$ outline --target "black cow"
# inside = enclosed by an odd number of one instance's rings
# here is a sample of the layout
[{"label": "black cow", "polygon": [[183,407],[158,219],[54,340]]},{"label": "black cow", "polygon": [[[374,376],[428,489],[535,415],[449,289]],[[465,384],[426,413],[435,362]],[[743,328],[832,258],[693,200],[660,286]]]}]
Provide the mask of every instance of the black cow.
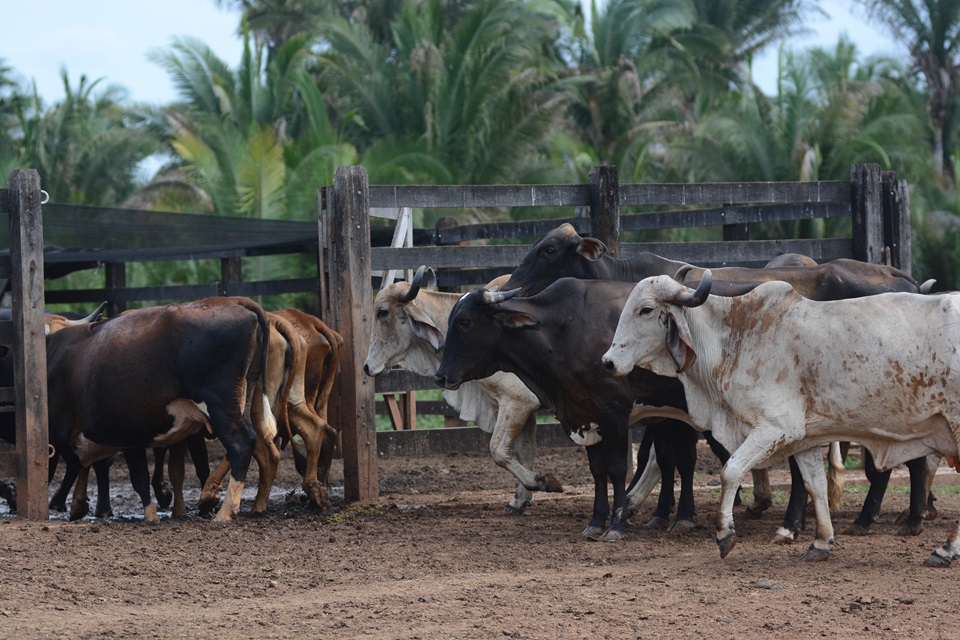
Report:
[{"label": "black cow", "polygon": [[[586,448],[595,487],[593,516],[582,535],[612,541],[623,536],[626,523],[625,502],[627,431],[635,403],[686,410],[682,386],[670,380],[636,368],[627,378],[615,378],[602,365],[601,358],[613,336],[619,314],[634,285],[630,283],[563,278],[534,297],[506,299],[509,294],[476,290],[464,295],[451,312],[442,360],[435,379],[441,387],[454,389],[466,381],[486,377],[500,370],[514,373],[536,395],[543,406],[552,409],[564,429],[571,432],[595,423],[603,440]],[[613,506],[609,528],[604,532],[610,512],[607,479],[613,484]]]},{"label": "black cow", "polygon": [[[64,329],[47,337],[47,356],[51,442],[86,470],[92,462],[122,449],[140,452],[128,459],[132,484],[142,500],[147,521],[156,521],[156,509],[151,503],[145,448],[176,443],[208,425],[224,446],[231,465],[231,485],[217,519],[228,520],[239,511],[243,481],[252,456],[255,434],[251,419],[251,403],[264,401],[251,393],[265,368],[267,323],[263,309],[246,298],[210,298],[200,301],[134,310],[96,324]],[[85,496],[85,475],[82,471],[74,495],[75,502]]]},{"label": "black cow", "polygon": [[[672,260],[650,253],[639,253],[624,259],[613,258],[600,240],[579,235],[571,225],[563,224],[543,236],[536,242],[501,290],[521,289],[521,295],[533,295],[561,277],[615,280],[635,283],[653,275],[668,275],[695,287],[704,269],[683,262]],[[773,261],[762,269],[732,267],[713,269],[714,287],[712,293],[726,296],[744,294],[764,281],[779,280],[789,282],[802,296],[815,300],[833,300],[859,297],[887,292],[928,292],[934,281],[928,281],[921,285],[903,271],[887,266],[842,259],[818,265],[808,258],[791,254]],[[911,475],[911,491],[910,512],[900,534],[917,534],[921,532],[925,511],[936,514],[926,481],[926,460],[919,459],[907,465]],[[872,489],[856,522],[847,532],[853,534],[866,533],[875,519],[891,472],[876,472],[872,467],[872,458],[866,458],[865,467]],[[803,526],[804,508],[807,496],[796,463],[791,459],[792,484],[790,501],[779,538],[791,539]],[[692,453],[677,453],[680,458],[689,460]],[[684,443],[674,443],[673,448],[682,452]]]}]

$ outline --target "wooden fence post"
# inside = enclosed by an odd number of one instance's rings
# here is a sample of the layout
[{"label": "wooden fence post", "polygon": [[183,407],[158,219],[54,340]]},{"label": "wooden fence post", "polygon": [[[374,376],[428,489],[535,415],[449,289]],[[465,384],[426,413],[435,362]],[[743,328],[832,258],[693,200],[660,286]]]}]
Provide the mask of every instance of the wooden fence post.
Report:
[{"label": "wooden fence post", "polygon": [[909,274],[912,266],[909,198],[909,193],[906,181],[897,179],[895,172],[881,172],[881,185],[882,193],[881,197],[884,238],[884,245],[888,254],[890,265]]},{"label": "wooden fence post", "polygon": [[106,310],[106,317],[114,317],[125,311],[127,307],[126,302],[118,301],[115,295],[115,290],[126,288],[126,274],[125,263],[107,263],[105,266],[105,286],[107,295],[108,303]]},{"label": "wooden fence post", "polygon": [[884,245],[881,194],[880,167],[876,164],[865,164],[863,165],[853,165],[851,169],[851,202],[853,254],[855,259],[876,264],[884,263],[883,249]]},{"label": "wooden fence post", "polygon": [[617,167],[609,165],[590,168],[589,176],[590,196],[590,215],[592,223],[592,236],[602,241],[607,247],[612,256],[619,257],[620,241],[619,188]]},{"label": "wooden fence post", "polygon": [[343,455],[345,499],[351,501],[375,500],[379,496],[374,392],[375,386],[373,379],[363,375],[362,364],[368,350],[371,322],[372,301],[368,178],[365,170],[359,166],[338,168],[335,174],[327,226],[321,233],[320,242],[327,238],[326,249],[331,270],[330,289],[330,317],[324,320],[343,336],[346,346],[341,354],[340,369],[330,404],[335,427],[340,431]]},{"label": "wooden fence post", "polygon": [[222,296],[226,296],[230,295],[230,285],[242,282],[242,265],[240,257],[235,257],[221,258],[221,280],[217,295]]},{"label": "wooden fence post", "polygon": [[48,519],[47,473],[49,444],[45,336],[43,317],[44,311],[44,281],[43,238],[40,179],[36,170],[14,170],[8,180],[8,202],[11,248],[11,288],[13,303],[13,334],[17,463],[18,515],[31,520]]}]

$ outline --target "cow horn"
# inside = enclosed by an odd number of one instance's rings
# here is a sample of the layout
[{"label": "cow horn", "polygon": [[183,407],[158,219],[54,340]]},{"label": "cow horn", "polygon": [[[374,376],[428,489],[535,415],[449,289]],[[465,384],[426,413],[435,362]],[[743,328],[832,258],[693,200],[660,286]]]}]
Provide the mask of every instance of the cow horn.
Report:
[{"label": "cow horn", "polygon": [[95,311],[80,321],[82,323],[91,323],[97,320],[102,313],[105,309],[108,303],[105,301],[99,305]]},{"label": "cow horn", "polygon": [[685,264],[679,268],[674,275],[673,278],[675,280],[682,283],[689,272],[693,270],[694,266],[690,264]]},{"label": "cow horn", "polygon": [[495,304],[503,302],[517,295],[521,290],[519,287],[508,291],[493,291],[483,290],[483,300],[485,304]]},{"label": "cow horn", "polygon": [[700,282],[695,291],[682,293],[675,301],[675,304],[686,307],[694,307],[702,305],[706,300],[712,286],[712,272],[708,269],[703,272]]},{"label": "cow horn", "polygon": [[420,266],[411,282],[408,292],[400,298],[400,302],[405,303],[410,303],[415,299],[419,292],[423,283],[423,279],[426,271],[426,266]]}]

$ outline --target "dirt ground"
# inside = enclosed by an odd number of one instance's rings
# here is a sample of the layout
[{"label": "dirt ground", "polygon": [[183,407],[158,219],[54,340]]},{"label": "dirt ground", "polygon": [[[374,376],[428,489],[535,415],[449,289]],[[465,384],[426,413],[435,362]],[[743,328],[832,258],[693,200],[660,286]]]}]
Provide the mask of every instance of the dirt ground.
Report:
[{"label": "dirt ground", "polygon": [[[858,513],[864,490],[848,491],[834,522],[839,534],[829,562],[805,563],[799,559],[813,535],[805,531],[792,547],[770,544],[787,497],[778,492],[776,506],[760,520],[750,520],[736,510],[740,545],[721,561],[710,524],[717,503],[716,468],[706,468],[698,478],[698,531],[685,535],[648,531],[639,526],[654,508],[651,497],[625,540],[611,544],[587,541],[579,537],[593,504],[586,457],[580,448],[541,449],[537,468],[554,471],[568,489],[562,494],[539,494],[524,516],[503,516],[502,509],[513,489],[512,478],[483,454],[381,459],[381,498],[373,504],[337,504],[329,515],[315,513],[304,504],[288,452],[266,517],[243,515],[233,523],[220,526],[194,515],[180,522],[166,516],[154,527],[138,521],[122,463],[114,465],[114,506],[119,516],[108,520],[30,522],[0,516],[0,637],[28,640],[46,638],[479,638],[565,639],[570,638],[957,638],[960,566],[935,571],[920,564],[946,538],[960,515],[956,473],[938,475],[939,517],[918,537],[900,538],[893,520],[908,500],[904,488],[891,489],[872,535],[862,538],[839,535]],[[337,464],[331,478],[342,494],[342,467]],[[850,482],[862,480],[862,472],[850,471]]]}]

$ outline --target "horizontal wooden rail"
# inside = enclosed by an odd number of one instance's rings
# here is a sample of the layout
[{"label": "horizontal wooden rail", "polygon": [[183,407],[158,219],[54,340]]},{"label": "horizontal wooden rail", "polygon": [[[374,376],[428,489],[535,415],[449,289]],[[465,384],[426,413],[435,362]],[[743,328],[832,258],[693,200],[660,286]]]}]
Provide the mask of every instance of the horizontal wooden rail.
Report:
[{"label": "horizontal wooden rail", "polygon": [[642,205],[714,205],[719,203],[734,204],[821,202],[840,202],[849,205],[851,196],[851,183],[846,181],[824,181],[820,182],[771,182],[683,184],[645,183],[619,185],[619,202],[621,206]]},{"label": "horizontal wooden rail", "polygon": [[122,288],[114,289],[89,289],[62,291],[46,291],[45,298],[47,304],[98,303],[103,301],[105,296],[116,302],[151,301],[176,301],[191,300],[220,295],[254,297],[258,296],[308,292],[317,293],[319,286],[317,278],[299,278],[295,279],[231,283],[226,284],[218,283],[199,285],[188,285]]},{"label": "horizontal wooden rail", "polygon": [[587,206],[590,202],[589,185],[465,185],[431,186],[373,185],[369,186],[369,205],[371,209],[379,209],[407,207],[420,208],[452,208],[562,206]]}]

